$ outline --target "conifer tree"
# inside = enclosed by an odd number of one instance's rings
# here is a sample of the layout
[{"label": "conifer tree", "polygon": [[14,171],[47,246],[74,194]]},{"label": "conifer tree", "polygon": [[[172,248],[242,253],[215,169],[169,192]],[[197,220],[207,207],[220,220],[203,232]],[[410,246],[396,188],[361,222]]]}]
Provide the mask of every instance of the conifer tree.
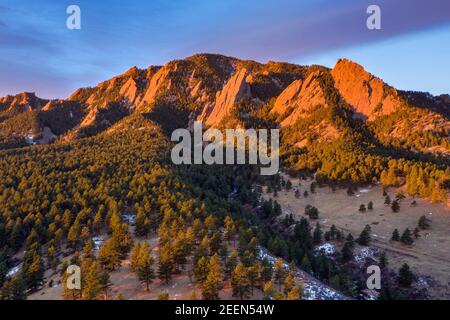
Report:
[{"label": "conifer tree", "polygon": [[426,217],[427,216],[421,216],[419,219],[418,223],[418,227],[421,229],[427,229],[431,227],[431,220]]},{"label": "conifer tree", "polygon": [[110,238],[101,246],[100,246],[98,254],[98,260],[101,266],[105,269],[109,271],[113,271],[119,268],[121,264],[120,257],[115,244],[114,240]]},{"label": "conifer tree", "polygon": [[140,250],[138,259],[138,263],[137,267],[138,277],[141,282],[145,283],[146,287],[146,291],[149,291],[149,286],[155,277],[155,274],[153,268],[153,263],[154,263],[153,259],[150,255],[150,252],[148,247],[148,243],[144,243]]},{"label": "conifer tree", "polygon": [[391,239],[393,241],[400,241],[400,235],[398,229],[396,229],[398,228],[394,229]]},{"label": "conifer tree", "polygon": [[394,200],[391,205],[391,210],[396,213],[397,212],[400,210],[400,205],[398,201],[396,200]]},{"label": "conifer tree", "polygon": [[202,293],[203,299],[208,300],[215,300],[219,299],[219,292],[222,288],[222,280],[223,282],[222,273],[222,269],[220,265],[219,255],[216,252],[211,258],[209,264],[209,271],[204,282],[202,286]]},{"label": "conifer tree", "polygon": [[412,237],[411,232],[409,229],[410,228],[406,228],[402,235],[400,239],[401,242],[408,245],[412,245],[414,241]]},{"label": "conifer tree", "polygon": [[287,300],[297,300],[301,299],[302,293],[302,287],[298,284],[297,283],[287,294]]},{"label": "conifer tree", "polygon": [[243,299],[247,297],[250,292],[250,288],[249,281],[247,275],[247,271],[244,265],[240,262],[239,262],[236,267],[232,273],[231,279],[231,283],[233,294],[232,292],[233,297],[236,297],[242,300]]},{"label": "conifer tree", "polygon": [[414,274],[411,271],[409,265],[405,263],[402,266],[399,270],[398,278],[397,280],[399,285],[403,287],[410,287],[414,278]]},{"label": "conifer tree", "polygon": [[206,278],[209,272],[209,263],[208,259],[204,256],[198,260],[197,264],[194,268],[194,276],[197,282],[203,282]]},{"label": "conifer tree", "polygon": [[169,244],[167,244],[161,248],[159,258],[159,265],[158,272],[159,278],[164,280],[168,284],[170,281],[175,265],[175,263],[173,255],[171,251],[171,248]]},{"label": "conifer tree", "polygon": [[371,239],[370,235],[371,229],[369,225],[366,225],[365,227],[358,238],[358,244],[359,244],[363,246],[368,246],[370,243]]},{"label": "conifer tree", "polygon": [[313,233],[313,243],[316,244],[320,244],[322,241],[322,231],[320,227],[319,223],[317,223],[315,229]]}]

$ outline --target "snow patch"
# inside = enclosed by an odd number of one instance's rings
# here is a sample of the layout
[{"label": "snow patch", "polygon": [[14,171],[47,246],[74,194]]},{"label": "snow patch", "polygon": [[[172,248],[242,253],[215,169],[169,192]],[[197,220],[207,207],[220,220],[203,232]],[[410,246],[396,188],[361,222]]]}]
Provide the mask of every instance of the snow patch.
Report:
[{"label": "snow patch", "polygon": [[20,266],[18,265],[10,269],[9,270],[6,275],[6,278],[9,279],[13,277],[19,272],[20,268]]},{"label": "snow patch", "polygon": [[317,253],[322,253],[328,256],[335,254],[336,250],[335,245],[334,245],[331,243],[325,243],[321,245],[317,247],[316,247],[314,251]]}]

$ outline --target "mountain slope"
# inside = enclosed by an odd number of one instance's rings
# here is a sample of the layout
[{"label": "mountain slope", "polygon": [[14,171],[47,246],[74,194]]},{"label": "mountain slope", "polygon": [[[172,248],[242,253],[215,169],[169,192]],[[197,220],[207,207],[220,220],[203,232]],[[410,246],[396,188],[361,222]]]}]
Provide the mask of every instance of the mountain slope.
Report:
[{"label": "mountain slope", "polygon": [[146,69],[131,68],[124,73],[90,88],[79,88],[68,99],[47,101],[28,93],[2,98],[0,102],[1,118],[0,126],[1,148],[8,148],[37,143],[47,143],[55,138],[62,142],[119,130],[160,128],[168,135],[175,128],[190,126],[194,119],[203,121],[207,126],[224,127],[282,128],[282,155],[288,168],[322,173],[323,180],[338,181],[369,182],[381,179],[383,172],[395,171],[396,179],[385,181],[387,185],[402,185],[416,166],[426,171],[424,186],[438,185],[440,190],[422,190],[421,194],[427,196],[438,193],[442,200],[442,190],[448,188],[448,173],[450,149],[450,99],[448,95],[436,97],[426,93],[398,91],[350,60],[340,59],[332,69],[319,66],[303,66],[275,62],[261,63],[212,54],[198,54],[182,60],[174,60],[163,66],[151,66]]}]

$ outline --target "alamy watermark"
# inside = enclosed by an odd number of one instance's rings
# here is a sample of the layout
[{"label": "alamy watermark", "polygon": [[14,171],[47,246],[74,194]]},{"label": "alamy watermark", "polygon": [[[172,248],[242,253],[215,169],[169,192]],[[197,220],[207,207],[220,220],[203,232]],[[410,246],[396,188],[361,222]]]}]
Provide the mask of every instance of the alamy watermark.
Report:
[{"label": "alamy watermark", "polygon": [[366,13],[370,15],[369,16],[366,21],[366,25],[369,30],[380,30],[381,28],[381,10],[380,6],[376,5],[371,5],[367,7]]},{"label": "alamy watermark", "polygon": [[76,29],[77,30],[81,29],[81,10],[79,6],[77,5],[69,5],[66,9],[66,13],[69,14],[66,21],[66,27],[70,30],[72,30]]},{"label": "alamy watermark", "polygon": [[[203,126],[201,121],[195,121],[193,127],[193,138],[191,135],[191,131],[187,129],[178,129],[174,130],[171,136],[171,141],[178,142],[173,148],[171,154],[171,158],[174,164],[192,164],[192,158],[194,164],[228,164],[232,165],[237,164],[258,164],[262,165],[260,172],[263,175],[273,175],[277,173],[279,169],[279,129],[271,129],[269,134],[268,129],[225,129],[225,139],[221,131],[214,128],[210,128],[203,132]],[[248,153],[248,162],[246,156]]]}]

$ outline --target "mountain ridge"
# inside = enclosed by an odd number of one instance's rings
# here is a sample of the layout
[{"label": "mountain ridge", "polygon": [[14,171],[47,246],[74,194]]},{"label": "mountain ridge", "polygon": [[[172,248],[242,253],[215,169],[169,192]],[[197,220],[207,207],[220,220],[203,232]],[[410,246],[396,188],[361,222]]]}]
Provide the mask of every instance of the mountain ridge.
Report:
[{"label": "mountain ridge", "polygon": [[[432,136],[428,140],[437,140],[418,151],[448,154],[450,99],[449,95],[433,96],[427,93],[403,91],[395,89],[367,71],[360,65],[347,59],[339,59],[332,69],[320,66],[305,66],[273,61],[263,63],[215,54],[197,54],[180,60],[173,60],[162,66],[150,66],[145,69],[138,69],[135,65],[123,73],[100,83],[96,86],[76,89],[67,99],[46,100],[36,97],[34,93],[26,93],[0,98],[0,133],[6,141],[14,132],[16,141],[30,132],[38,136],[46,125],[63,141],[89,136],[106,130],[122,119],[134,113],[164,112],[162,105],[179,111],[182,115],[178,122],[188,127],[189,119],[199,119],[209,126],[220,126],[227,122],[235,124],[250,114],[263,109],[271,109],[264,117],[276,118],[275,123],[282,127],[292,126],[318,108],[350,108],[353,117],[376,126],[381,122],[385,124],[393,114],[404,112],[415,116],[410,121],[415,124],[414,132],[427,132]],[[387,131],[400,140],[409,125],[406,120],[391,124]],[[12,128],[19,117],[32,119],[27,121],[40,123],[34,128],[21,128],[19,135]],[[326,136],[336,137],[340,135],[326,120],[313,126],[323,128]],[[236,112],[241,115],[234,118]],[[238,107],[243,104],[247,107]]]}]

